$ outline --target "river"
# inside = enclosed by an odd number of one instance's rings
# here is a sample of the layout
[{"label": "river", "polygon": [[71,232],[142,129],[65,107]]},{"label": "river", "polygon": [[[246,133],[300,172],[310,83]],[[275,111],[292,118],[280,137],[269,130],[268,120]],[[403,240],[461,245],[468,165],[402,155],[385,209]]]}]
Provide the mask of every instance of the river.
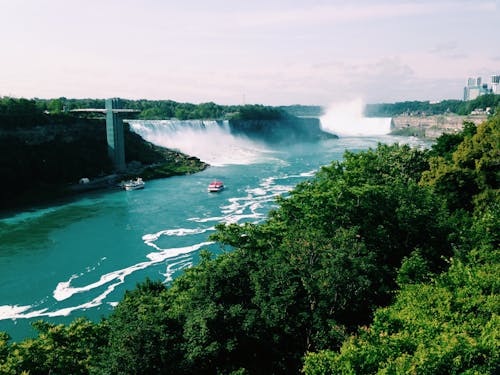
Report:
[{"label": "river", "polygon": [[[176,147],[171,135],[177,136],[179,143],[176,148],[197,156],[212,165],[206,170],[197,174],[147,181],[145,190],[100,192],[84,195],[71,202],[18,213],[0,219],[0,331],[7,331],[16,341],[35,334],[29,323],[38,319],[59,323],[67,323],[81,315],[96,321],[109,313],[120,300],[125,292],[147,277],[161,280],[168,284],[185,269],[197,263],[200,250],[208,249],[215,253],[220,251],[219,246],[208,239],[217,223],[261,222],[275,205],[276,196],[285,194],[298,183],[312,177],[321,166],[342,158],[345,150],[357,151],[376,146],[378,142],[390,143],[397,142],[420,144],[419,140],[388,136],[354,137],[283,146],[259,144],[251,140],[232,136],[220,129],[214,135],[208,129],[184,135],[178,128],[162,133],[155,124],[139,123],[131,126],[139,133],[156,143]],[[224,191],[217,193],[207,193],[207,185],[215,179],[223,180],[226,186]]]}]

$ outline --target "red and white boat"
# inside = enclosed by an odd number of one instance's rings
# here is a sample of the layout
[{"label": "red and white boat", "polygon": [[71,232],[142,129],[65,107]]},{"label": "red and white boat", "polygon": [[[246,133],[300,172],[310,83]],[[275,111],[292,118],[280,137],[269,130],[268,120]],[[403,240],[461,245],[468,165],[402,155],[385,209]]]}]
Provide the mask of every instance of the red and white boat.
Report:
[{"label": "red and white boat", "polygon": [[222,181],[219,181],[215,180],[208,185],[208,191],[211,192],[218,192],[223,190],[224,189],[224,185]]}]

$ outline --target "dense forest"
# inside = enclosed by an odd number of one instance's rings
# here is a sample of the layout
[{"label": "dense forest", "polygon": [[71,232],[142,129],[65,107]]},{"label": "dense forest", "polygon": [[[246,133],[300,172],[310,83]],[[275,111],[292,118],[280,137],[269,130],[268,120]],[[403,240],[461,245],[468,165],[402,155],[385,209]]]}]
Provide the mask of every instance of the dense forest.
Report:
[{"label": "dense forest", "polygon": [[227,251],[216,257],[207,252],[202,252],[202,261],[167,286],[157,281],[146,280],[127,292],[108,318],[96,323],[80,318],[67,325],[56,325],[41,321],[34,323],[39,336],[12,343],[7,333],[0,333],[0,373],[9,374],[156,374],[353,374],[492,374],[500,371],[500,279],[499,245],[500,227],[500,110],[496,115],[477,127],[469,123],[460,134],[442,136],[430,150],[415,149],[405,145],[384,145],[359,153],[346,152],[343,160],[324,167],[312,179],[300,184],[287,196],[278,199],[278,206],[263,224],[219,225],[213,237]]},{"label": "dense forest", "polygon": [[[138,119],[165,119],[176,118],[180,120],[193,119],[227,119],[250,120],[274,120],[286,117],[286,112],[280,108],[258,105],[225,106],[216,104],[211,102],[198,104],[180,103],[169,100],[137,100],[121,99],[122,108],[133,109],[140,111]],[[13,127],[27,127],[56,121],[60,122],[71,121],[71,110],[90,108],[96,108],[105,109],[105,99],[69,99],[65,98],[49,99],[17,99],[3,96],[0,100],[0,129],[7,129]]]}]

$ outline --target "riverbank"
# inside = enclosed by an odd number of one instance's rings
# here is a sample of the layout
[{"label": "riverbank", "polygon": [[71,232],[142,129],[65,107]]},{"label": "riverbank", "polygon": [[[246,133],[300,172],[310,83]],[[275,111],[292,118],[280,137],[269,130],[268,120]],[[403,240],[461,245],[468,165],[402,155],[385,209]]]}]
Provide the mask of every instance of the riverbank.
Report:
[{"label": "riverbank", "polygon": [[83,177],[78,183],[70,184],[67,188],[68,192],[76,194],[90,191],[101,190],[121,189],[120,182],[141,177],[144,181],[175,176],[193,174],[205,170],[209,165],[197,158],[174,151],[165,149],[163,151],[171,156],[165,162],[161,162],[148,165],[143,165],[138,162],[129,163],[127,170],[121,173],[115,173],[103,176],[99,176],[94,178]]}]

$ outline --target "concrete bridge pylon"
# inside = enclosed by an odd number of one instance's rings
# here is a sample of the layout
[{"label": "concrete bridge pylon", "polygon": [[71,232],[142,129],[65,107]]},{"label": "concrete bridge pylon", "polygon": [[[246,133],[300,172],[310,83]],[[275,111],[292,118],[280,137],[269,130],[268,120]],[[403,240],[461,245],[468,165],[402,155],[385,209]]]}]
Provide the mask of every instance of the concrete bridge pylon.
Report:
[{"label": "concrete bridge pylon", "polygon": [[106,115],[106,127],[108,151],[108,155],[111,160],[116,171],[121,172],[126,169],[125,156],[124,136],[123,123],[123,119],[120,112],[114,112],[113,110],[121,109],[121,101],[117,98],[113,98],[111,99],[106,99],[105,103]]}]

